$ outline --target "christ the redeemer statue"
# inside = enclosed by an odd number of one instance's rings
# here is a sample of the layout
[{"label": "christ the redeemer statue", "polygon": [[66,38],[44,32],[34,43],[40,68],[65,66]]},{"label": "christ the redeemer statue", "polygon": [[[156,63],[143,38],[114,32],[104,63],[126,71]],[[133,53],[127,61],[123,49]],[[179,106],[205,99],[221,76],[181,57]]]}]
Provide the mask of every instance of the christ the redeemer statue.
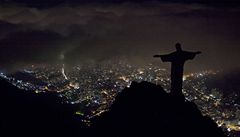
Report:
[{"label": "christ the redeemer statue", "polygon": [[152,57],[160,57],[163,62],[171,62],[171,94],[177,97],[183,97],[182,90],[183,77],[184,65],[185,61],[194,59],[196,55],[202,53],[200,52],[195,52],[183,51],[180,43],[177,43],[176,46],[176,51],[169,54],[163,55],[155,55]]}]

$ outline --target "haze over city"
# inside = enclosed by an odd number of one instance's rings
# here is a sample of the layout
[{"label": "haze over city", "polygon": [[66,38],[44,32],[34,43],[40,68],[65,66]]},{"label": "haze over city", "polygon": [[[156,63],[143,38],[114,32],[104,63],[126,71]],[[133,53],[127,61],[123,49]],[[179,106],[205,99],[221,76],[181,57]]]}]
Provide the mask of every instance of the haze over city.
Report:
[{"label": "haze over city", "polygon": [[1,1],[0,10],[0,28],[1,26],[0,38],[1,52],[0,50],[1,70],[16,70],[27,65],[56,64],[60,64],[65,63],[66,66],[72,66],[92,62],[99,62],[115,58],[119,59],[123,58],[134,64],[143,65],[154,62],[158,62],[160,67],[167,67],[167,64],[162,64],[157,60],[152,58],[153,54],[167,53],[173,50],[176,42],[182,43],[183,48],[187,50],[192,50],[197,49],[204,52],[199,59],[198,57],[195,62],[187,64],[186,71],[190,72],[211,69],[223,70],[230,69],[238,69],[240,64],[235,61],[239,56],[239,44],[240,24],[239,15],[239,6],[237,2],[231,1],[210,2],[204,1],[148,1],[133,1],[129,0],[123,1],[96,1],[88,2],[83,0],[79,1],[72,0],[68,1],[58,1],[54,0],[50,2],[42,0],[35,2],[24,0],[10,0],[6,1]]}]

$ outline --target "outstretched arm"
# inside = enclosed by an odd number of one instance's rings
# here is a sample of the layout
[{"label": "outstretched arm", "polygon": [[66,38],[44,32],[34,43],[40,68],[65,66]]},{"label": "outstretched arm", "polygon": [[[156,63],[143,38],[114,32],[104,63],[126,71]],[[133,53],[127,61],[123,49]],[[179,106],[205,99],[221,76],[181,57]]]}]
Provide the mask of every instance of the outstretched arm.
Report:
[{"label": "outstretched arm", "polygon": [[197,51],[197,52],[194,53],[196,54],[201,54],[202,52],[201,51]]},{"label": "outstretched arm", "polygon": [[153,57],[157,58],[162,56],[160,55],[154,55]]},{"label": "outstretched arm", "polygon": [[201,54],[201,52],[200,51],[194,52],[192,52],[184,51],[184,58],[185,60],[189,60],[190,58],[190,60],[194,59],[197,54]]},{"label": "outstretched arm", "polygon": [[166,54],[168,55],[154,55],[153,57],[157,58],[161,58],[162,61],[165,62],[173,60],[172,59],[172,55],[170,54]]}]

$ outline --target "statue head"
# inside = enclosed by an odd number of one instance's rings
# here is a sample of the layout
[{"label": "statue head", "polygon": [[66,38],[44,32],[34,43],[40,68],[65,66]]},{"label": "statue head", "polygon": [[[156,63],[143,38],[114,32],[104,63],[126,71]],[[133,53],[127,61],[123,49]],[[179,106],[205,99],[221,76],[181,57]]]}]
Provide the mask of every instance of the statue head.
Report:
[{"label": "statue head", "polygon": [[175,46],[177,51],[182,51],[181,44],[180,43],[176,43],[176,45]]}]

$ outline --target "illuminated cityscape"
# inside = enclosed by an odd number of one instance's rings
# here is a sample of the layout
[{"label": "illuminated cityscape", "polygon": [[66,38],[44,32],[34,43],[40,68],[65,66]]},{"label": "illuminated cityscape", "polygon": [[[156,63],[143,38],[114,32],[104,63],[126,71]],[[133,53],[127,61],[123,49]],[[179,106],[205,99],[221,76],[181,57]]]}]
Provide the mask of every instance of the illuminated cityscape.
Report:
[{"label": "illuminated cityscape", "polygon": [[[151,64],[141,67],[134,66],[124,62],[109,62],[100,65],[96,64],[91,64],[79,66],[75,66],[71,68],[66,69],[64,65],[48,66],[31,66],[13,74],[7,74],[1,73],[0,76],[19,88],[29,91],[34,91],[35,93],[50,92],[56,92],[62,99],[63,103],[74,104],[79,104],[79,110],[75,114],[87,118],[83,121],[87,122],[93,117],[99,115],[103,112],[107,111],[111,104],[114,102],[115,96],[125,88],[130,86],[132,81],[140,82],[145,81],[151,82],[160,85],[168,92],[170,92],[170,73],[165,69],[159,68],[159,66]],[[240,132],[240,123],[239,119],[240,115],[240,105],[237,101],[237,94],[232,93],[229,97],[224,97],[222,91],[216,88],[210,88],[206,86],[206,81],[211,77],[218,74],[218,71],[204,71],[197,73],[184,74],[184,83],[183,92],[187,100],[195,102],[201,111],[203,115],[209,115],[228,135],[233,134],[236,132]]]}]

